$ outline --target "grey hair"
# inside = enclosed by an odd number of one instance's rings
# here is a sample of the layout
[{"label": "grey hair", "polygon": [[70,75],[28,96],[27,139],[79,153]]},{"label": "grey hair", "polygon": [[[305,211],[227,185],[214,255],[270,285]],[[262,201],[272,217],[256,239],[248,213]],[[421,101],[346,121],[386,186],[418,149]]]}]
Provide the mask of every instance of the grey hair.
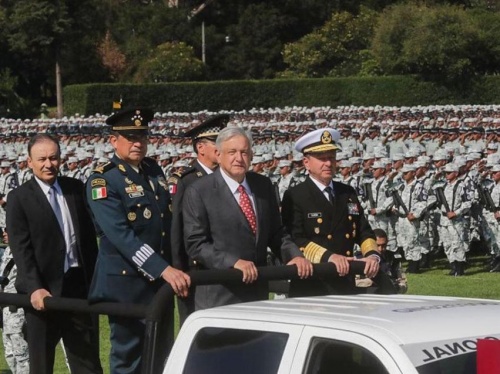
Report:
[{"label": "grey hair", "polygon": [[222,143],[234,137],[241,136],[245,137],[248,140],[250,148],[252,147],[252,138],[251,134],[242,128],[240,127],[226,127],[220,131],[216,139],[216,148],[220,151],[222,148]]}]

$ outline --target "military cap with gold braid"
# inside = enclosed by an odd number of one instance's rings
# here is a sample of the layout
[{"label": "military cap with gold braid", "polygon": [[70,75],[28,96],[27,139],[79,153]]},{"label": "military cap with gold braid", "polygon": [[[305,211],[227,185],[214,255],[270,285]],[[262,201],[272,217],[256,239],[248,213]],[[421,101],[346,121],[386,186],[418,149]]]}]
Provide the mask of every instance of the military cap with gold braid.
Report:
[{"label": "military cap with gold braid", "polygon": [[215,141],[220,131],[227,126],[230,118],[228,114],[219,114],[209,118],[204,121],[199,125],[191,129],[184,134],[185,137],[189,137],[193,139],[193,141],[204,138]]},{"label": "military cap with gold braid", "polygon": [[334,129],[328,128],[324,128],[315,130],[304,135],[297,140],[295,146],[295,150],[304,154],[313,153],[317,153],[335,150],[340,150],[341,148],[338,142],[340,138],[340,132]]},{"label": "military cap with gold braid", "polygon": [[147,134],[149,122],[153,119],[154,114],[151,109],[140,107],[128,107],[130,108],[125,108],[115,113],[106,119],[106,124],[110,126],[112,131],[116,131],[122,134],[139,135]]}]

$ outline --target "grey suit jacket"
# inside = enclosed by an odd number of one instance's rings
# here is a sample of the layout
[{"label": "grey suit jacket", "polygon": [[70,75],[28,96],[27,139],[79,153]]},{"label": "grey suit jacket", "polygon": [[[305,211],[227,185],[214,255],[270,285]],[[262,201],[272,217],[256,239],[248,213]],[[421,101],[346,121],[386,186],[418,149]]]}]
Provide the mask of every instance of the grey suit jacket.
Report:
[{"label": "grey suit jacket", "polygon": [[[302,254],[286,232],[282,224],[278,206],[271,181],[266,177],[249,171],[246,177],[256,205],[257,225],[257,235],[254,236],[242,211],[218,169],[214,173],[194,182],[186,189],[182,205],[184,226],[184,236],[187,253],[201,268],[212,269],[223,269],[232,268],[237,260],[241,259],[254,262],[258,266],[265,266],[267,262],[267,248],[270,247],[273,252],[286,263],[291,259]],[[215,285],[207,286],[197,286],[196,297],[196,308],[200,309],[252,300],[267,299],[268,295],[267,281],[249,285],[242,284],[226,286]]]}]

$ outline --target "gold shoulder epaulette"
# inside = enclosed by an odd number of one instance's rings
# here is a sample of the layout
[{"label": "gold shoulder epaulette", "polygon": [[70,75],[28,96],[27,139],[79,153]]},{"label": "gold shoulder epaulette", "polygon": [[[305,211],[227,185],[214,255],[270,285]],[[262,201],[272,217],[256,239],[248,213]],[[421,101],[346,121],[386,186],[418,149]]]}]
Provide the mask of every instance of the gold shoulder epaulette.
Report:
[{"label": "gold shoulder epaulette", "polygon": [[175,185],[177,184],[180,177],[180,174],[178,173],[174,173],[173,175],[168,178],[167,183],[170,185]]},{"label": "gold shoulder epaulette", "polygon": [[97,167],[93,169],[93,173],[98,173],[103,174],[116,166],[115,164],[111,162],[108,162],[103,165]]}]

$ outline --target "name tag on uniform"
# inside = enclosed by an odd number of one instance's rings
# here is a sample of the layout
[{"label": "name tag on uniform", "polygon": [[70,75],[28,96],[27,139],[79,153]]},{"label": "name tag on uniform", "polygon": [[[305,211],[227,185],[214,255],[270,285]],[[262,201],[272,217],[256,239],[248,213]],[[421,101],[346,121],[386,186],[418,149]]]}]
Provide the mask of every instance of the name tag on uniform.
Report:
[{"label": "name tag on uniform", "polygon": [[322,217],[322,213],[320,212],[316,212],[314,213],[308,213],[308,218],[317,218]]},{"label": "name tag on uniform", "polygon": [[[143,193],[144,190],[142,186],[133,184],[125,188],[125,192],[129,194],[142,193]],[[143,196],[143,195],[144,194],[140,195]]]},{"label": "name tag on uniform", "polygon": [[348,203],[348,213],[354,215],[359,215],[359,208],[357,204],[355,203]]},{"label": "name tag on uniform", "polygon": [[144,196],[144,193],[142,192],[132,192],[134,193],[129,193],[129,197],[131,198],[135,198],[139,197]]}]

